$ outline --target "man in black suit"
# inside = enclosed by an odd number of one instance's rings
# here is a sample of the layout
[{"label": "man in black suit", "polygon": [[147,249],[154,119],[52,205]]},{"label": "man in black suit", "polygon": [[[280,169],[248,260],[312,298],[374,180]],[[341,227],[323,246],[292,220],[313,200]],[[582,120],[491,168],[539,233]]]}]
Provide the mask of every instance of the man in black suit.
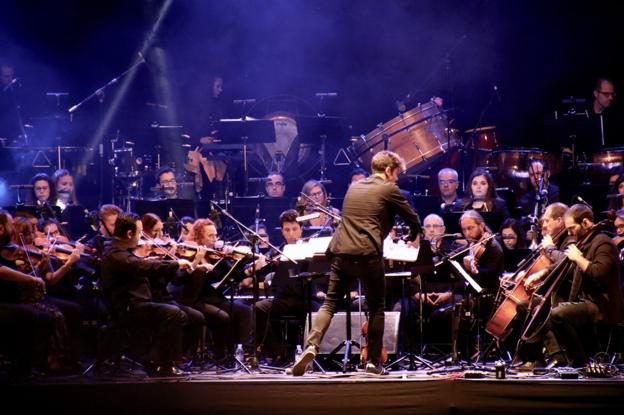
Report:
[{"label": "man in black suit", "polygon": [[372,175],[351,185],[346,194],[343,205],[342,220],[331,241],[327,253],[331,262],[331,270],[329,286],[326,299],[314,321],[313,326],[307,341],[307,348],[289,371],[296,376],[303,375],[307,367],[317,354],[320,343],[329,326],[339,302],[350,289],[352,281],[359,277],[368,303],[369,315],[369,328],[368,339],[369,361],[365,371],[375,374],[385,374],[380,362],[384,328],[384,302],[385,292],[383,248],[383,242],[394,224],[395,215],[399,215],[410,228],[410,239],[415,240],[421,228],[418,216],[411,208],[397,186],[398,175],[404,170],[404,162],[397,154],[389,151],[381,151],[372,158]]}]

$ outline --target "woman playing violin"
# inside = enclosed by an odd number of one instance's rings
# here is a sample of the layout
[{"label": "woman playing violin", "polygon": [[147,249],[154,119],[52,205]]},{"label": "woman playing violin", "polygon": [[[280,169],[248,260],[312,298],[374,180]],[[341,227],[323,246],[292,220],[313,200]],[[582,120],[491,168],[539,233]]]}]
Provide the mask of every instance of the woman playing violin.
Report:
[{"label": "woman playing violin", "polygon": [[[336,215],[340,215],[340,211],[329,204],[329,199],[328,194],[323,184],[316,180],[309,180],[302,186],[302,193],[308,196],[316,202]],[[333,219],[324,213],[319,211],[319,217],[308,221],[308,225],[319,227],[324,226],[328,226],[332,223]],[[311,203],[306,203],[305,214],[309,214],[315,212],[314,208]]]},{"label": "woman playing violin", "polygon": [[[79,369],[77,362],[79,357],[80,350],[82,319],[82,311],[80,306],[73,302],[46,295],[44,290],[36,290],[35,296],[32,289],[23,290],[24,286],[3,292],[10,296],[12,301],[24,304],[36,312],[41,320],[41,325],[50,325],[50,330],[45,332],[43,343],[50,348],[45,352],[47,356],[47,361],[44,365],[44,369]],[[41,281],[34,287],[40,287],[58,282],[65,274],[67,269],[54,271],[51,267],[48,254],[42,252],[32,245],[32,227],[29,219],[17,217],[14,221],[7,212],[0,211],[0,239],[2,243],[2,264],[22,274],[30,274]],[[11,242],[13,241],[24,241],[19,245]]]},{"label": "woman playing violin", "polygon": [[[231,323],[234,334],[234,344],[241,343],[249,350],[253,346],[251,324],[251,307],[244,302],[236,300],[232,303],[224,294],[222,289],[231,288],[228,283],[216,290],[212,284],[220,281],[230,270],[233,263],[227,259],[209,255],[202,261],[206,263],[207,274],[199,282],[200,284],[194,297],[186,294],[184,303],[193,306],[202,312],[206,319],[208,326],[212,328],[215,344],[215,352],[218,357],[224,357],[226,350],[233,351],[233,345],[229,341],[229,326]],[[197,219],[193,225],[187,243],[203,246],[209,249],[216,249],[219,234],[215,225],[210,219]]]}]

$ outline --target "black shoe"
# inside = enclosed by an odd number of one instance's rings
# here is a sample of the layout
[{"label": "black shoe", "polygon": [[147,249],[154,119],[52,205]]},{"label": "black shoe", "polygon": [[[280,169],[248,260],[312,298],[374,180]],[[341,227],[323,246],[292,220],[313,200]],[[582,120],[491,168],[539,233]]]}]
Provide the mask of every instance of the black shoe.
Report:
[{"label": "black shoe", "polygon": [[365,371],[367,374],[382,375],[388,375],[389,373],[383,366],[382,364],[374,365],[376,364],[371,363],[367,363]]},{"label": "black shoe", "polygon": [[564,367],[568,366],[568,363],[566,357],[559,353],[552,356],[548,359],[547,359],[545,368],[550,369]]}]

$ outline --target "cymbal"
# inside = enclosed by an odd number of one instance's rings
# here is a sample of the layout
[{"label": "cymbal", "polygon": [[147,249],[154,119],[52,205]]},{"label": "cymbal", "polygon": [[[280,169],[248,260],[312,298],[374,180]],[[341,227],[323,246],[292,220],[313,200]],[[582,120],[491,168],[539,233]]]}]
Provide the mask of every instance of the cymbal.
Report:
[{"label": "cymbal", "polygon": [[464,133],[483,132],[492,131],[496,129],[496,126],[494,125],[490,125],[492,126],[486,126],[474,129],[468,129],[464,131]]}]

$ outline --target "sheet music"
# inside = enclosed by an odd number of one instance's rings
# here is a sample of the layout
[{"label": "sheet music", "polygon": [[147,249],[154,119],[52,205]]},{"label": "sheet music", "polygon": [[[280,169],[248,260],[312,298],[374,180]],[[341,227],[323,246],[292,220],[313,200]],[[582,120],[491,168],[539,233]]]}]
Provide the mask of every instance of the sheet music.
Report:
[{"label": "sheet music", "polygon": [[391,239],[387,238],[384,242],[384,258],[388,260],[407,262],[415,262],[417,261],[420,248],[416,248],[409,246],[403,242],[404,243],[394,243]]},{"label": "sheet music", "polygon": [[[318,238],[312,238],[305,242],[285,245],[283,249],[284,254],[295,260],[301,260],[310,259],[317,255],[324,255],[328,247],[332,237],[320,237]],[[279,261],[287,261],[286,257],[281,256]]]},{"label": "sheet music", "polygon": [[457,261],[453,260],[449,260],[448,262],[452,265],[455,270],[460,274],[477,293],[482,293],[483,289],[464,269]]}]

